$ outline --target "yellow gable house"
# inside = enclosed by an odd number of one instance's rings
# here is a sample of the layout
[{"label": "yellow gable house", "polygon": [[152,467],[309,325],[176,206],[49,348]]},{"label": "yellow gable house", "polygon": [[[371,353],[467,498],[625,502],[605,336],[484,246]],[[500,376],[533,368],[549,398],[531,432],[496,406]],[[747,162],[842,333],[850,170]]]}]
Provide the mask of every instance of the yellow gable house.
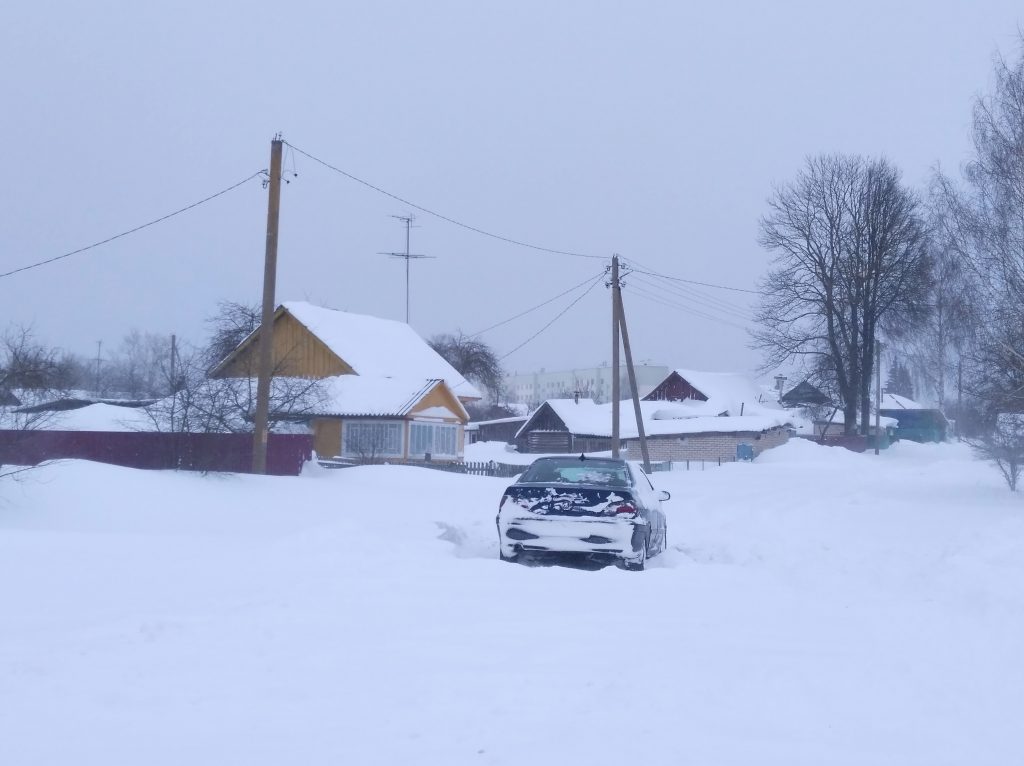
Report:
[{"label": "yellow gable house", "polygon": [[[275,312],[273,322],[273,363],[275,377],[319,380],[315,402],[303,411],[314,433],[314,449],[321,458],[340,457],[360,461],[424,459],[443,461],[461,460],[464,449],[464,427],[469,419],[463,404],[480,399],[480,393],[405,323],[325,308],[302,302],[284,302]],[[214,369],[213,378],[245,378],[255,376],[259,332],[258,328]]]}]

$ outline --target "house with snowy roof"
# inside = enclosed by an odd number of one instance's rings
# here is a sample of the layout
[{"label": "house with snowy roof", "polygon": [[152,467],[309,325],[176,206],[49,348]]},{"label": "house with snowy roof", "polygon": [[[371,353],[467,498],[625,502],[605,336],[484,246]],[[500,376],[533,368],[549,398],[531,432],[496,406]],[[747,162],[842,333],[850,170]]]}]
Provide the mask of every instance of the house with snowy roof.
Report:
[{"label": "house with snowy roof", "polygon": [[920,442],[940,442],[947,439],[949,424],[941,410],[921,404],[906,397],[891,393],[883,393],[880,414],[896,420],[898,424],[895,433],[896,438]]},{"label": "house with snowy roof", "polygon": [[[660,461],[735,459],[738,445],[748,445],[755,455],[788,440],[791,415],[776,404],[750,379],[730,373],[709,373],[675,370],[639,403],[650,459]],[[515,436],[520,452],[574,452],[608,450],[611,446],[612,403],[598,405],[587,399],[551,399],[539,406]],[[640,456],[639,437],[632,400],[619,402],[620,444],[634,457]]]},{"label": "house with snowy roof", "polygon": [[[320,457],[339,457],[362,461],[420,459],[455,461],[464,453],[464,427],[469,419],[464,404],[482,398],[479,392],[405,323],[326,308],[303,302],[284,302],[273,315],[272,357],[275,376],[319,380],[317,401],[302,414],[314,433],[314,448]],[[212,378],[243,378],[255,375],[259,327],[211,372]]]}]

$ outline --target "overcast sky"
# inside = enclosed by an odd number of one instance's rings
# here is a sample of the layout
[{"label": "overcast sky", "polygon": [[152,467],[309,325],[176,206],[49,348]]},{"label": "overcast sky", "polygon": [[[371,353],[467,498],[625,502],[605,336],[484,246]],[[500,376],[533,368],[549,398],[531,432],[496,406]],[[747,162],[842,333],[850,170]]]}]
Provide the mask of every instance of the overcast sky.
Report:
[{"label": "overcast sky", "polygon": [[[807,154],[837,151],[887,156],[903,169],[907,182],[922,187],[935,163],[955,171],[967,156],[972,98],[990,88],[994,53],[1016,56],[1021,0],[823,3],[543,2],[433,2],[427,3],[27,3],[6,6],[0,36],[5,141],[1,272],[65,253],[181,208],[268,167],[271,136],[281,130],[288,142],[385,190],[474,227],[551,249],[626,258],[662,274],[750,290],[769,264],[757,242],[758,222],[773,184],[790,179]],[[404,205],[291,153],[285,167],[299,173],[283,191],[277,296],[396,319],[404,319],[404,267],[377,252],[403,249],[404,232],[392,215],[418,213],[411,249],[437,258],[412,262],[412,325],[422,334],[482,330],[600,273],[605,261],[542,253],[484,237]],[[132,328],[200,341],[218,300],[258,301],[262,282],[267,192],[256,181],[162,224],[52,265],[0,279],[3,324],[32,325],[41,340],[87,356],[115,345]],[[664,281],[633,275],[624,294],[635,358],[672,366],[750,372],[760,361],[742,330],[752,294],[700,288],[700,293],[666,292]],[[609,292],[601,283],[547,330],[504,360],[510,372],[594,365],[610,359]],[[579,294],[572,293],[482,336],[504,355],[538,331]]]}]

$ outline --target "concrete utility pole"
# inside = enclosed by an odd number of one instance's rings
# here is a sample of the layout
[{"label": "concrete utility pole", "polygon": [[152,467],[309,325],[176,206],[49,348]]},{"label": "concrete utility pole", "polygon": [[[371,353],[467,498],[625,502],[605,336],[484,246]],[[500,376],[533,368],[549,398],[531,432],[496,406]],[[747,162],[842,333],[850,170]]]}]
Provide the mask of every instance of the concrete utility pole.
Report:
[{"label": "concrete utility pole", "polygon": [[632,391],[632,398],[643,462],[645,472],[650,474],[651,470],[648,448],[639,400],[639,396],[628,333],[621,294],[621,290],[617,290],[616,295],[618,307],[618,315],[630,384]]},{"label": "concrete utility pole", "polygon": [[420,254],[412,254],[410,251],[410,232],[415,216],[411,215],[403,216],[390,216],[405,223],[406,235],[406,244],[404,253],[386,252],[377,253],[396,258],[401,258],[405,260],[406,312],[406,316],[405,320],[408,325],[410,321],[410,260],[415,259],[434,258],[431,256]]},{"label": "concrete utility pole", "polygon": [[281,135],[277,134],[271,144],[271,159],[268,184],[269,188],[262,312],[258,344],[258,380],[253,442],[252,473],[265,474],[268,440],[269,398],[272,373],[273,358],[272,351],[273,317],[275,306],[276,270],[279,224],[283,145]]},{"label": "concrete utility pole", "polygon": [[880,410],[882,405],[881,394],[880,361],[881,361],[880,350],[881,346],[880,341],[876,340],[875,345],[876,383],[876,391],[875,436],[875,445],[874,454],[879,456],[880,450]]},{"label": "concrete utility pole", "polygon": [[619,410],[620,390],[619,349],[620,345],[619,332],[619,308],[620,304],[617,298],[620,289],[619,280],[619,258],[617,254],[612,256],[611,276],[612,300],[612,389],[611,393],[612,409],[612,434],[611,449],[613,458],[620,458],[620,415]]}]

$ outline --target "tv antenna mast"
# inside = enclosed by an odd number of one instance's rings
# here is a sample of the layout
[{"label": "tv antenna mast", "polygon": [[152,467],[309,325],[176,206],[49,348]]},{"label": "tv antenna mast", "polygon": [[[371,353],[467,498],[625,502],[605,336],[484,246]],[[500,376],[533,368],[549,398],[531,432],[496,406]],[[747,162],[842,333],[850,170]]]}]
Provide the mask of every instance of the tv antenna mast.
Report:
[{"label": "tv antenna mast", "polygon": [[410,321],[410,260],[415,259],[433,258],[436,257],[422,254],[414,254],[410,252],[410,233],[415,216],[409,214],[407,215],[392,215],[391,217],[405,223],[406,235],[405,251],[401,253],[397,252],[381,252],[377,253],[396,258],[401,258],[405,260],[406,309],[405,321],[408,325]]}]

